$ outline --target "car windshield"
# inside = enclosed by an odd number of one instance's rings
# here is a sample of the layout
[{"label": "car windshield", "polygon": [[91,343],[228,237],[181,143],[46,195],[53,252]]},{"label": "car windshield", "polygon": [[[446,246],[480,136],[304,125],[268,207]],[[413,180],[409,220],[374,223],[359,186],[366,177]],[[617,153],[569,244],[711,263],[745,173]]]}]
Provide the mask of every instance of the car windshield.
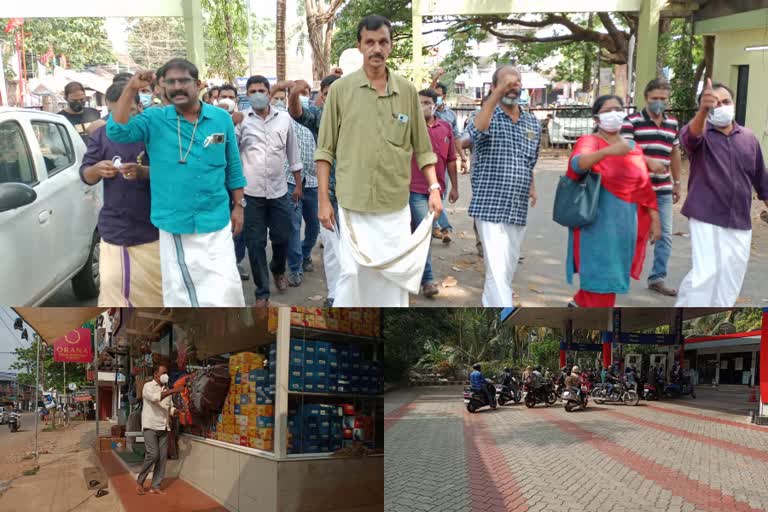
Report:
[{"label": "car windshield", "polygon": [[557,112],[557,117],[564,118],[592,118],[591,108],[584,106],[586,107],[579,107],[560,109]]}]

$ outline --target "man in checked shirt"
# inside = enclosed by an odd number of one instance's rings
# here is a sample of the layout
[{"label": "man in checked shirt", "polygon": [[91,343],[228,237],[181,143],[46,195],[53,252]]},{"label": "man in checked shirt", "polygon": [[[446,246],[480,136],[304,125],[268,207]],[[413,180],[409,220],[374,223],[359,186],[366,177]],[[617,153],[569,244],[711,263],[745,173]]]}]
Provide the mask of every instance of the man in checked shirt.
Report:
[{"label": "man in checked shirt", "polygon": [[484,249],[485,277],[482,305],[486,307],[499,307],[514,306],[512,282],[526,228],[529,203],[533,207],[537,201],[532,173],[539,155],[541,132],[538,120],[517,103],[522,89],[520,71],[512,65],[501,65],[493,74],[491,95],[468,127],[475,151],[475,160],[471,177],[473,194],[468,214],[475,219],[478,233]]}]

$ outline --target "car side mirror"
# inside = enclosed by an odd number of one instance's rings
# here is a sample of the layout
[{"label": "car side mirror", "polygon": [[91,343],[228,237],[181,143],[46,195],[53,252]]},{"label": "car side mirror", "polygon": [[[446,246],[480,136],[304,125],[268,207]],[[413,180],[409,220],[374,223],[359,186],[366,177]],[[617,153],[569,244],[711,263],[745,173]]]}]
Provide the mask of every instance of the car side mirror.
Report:
[{"label": "car side mirror", "polygon": [[32,203],[36,200],[37,196],[36,191],[31,187],[22,183],[4,183],[0,185],[0,213],[22,207]]}]

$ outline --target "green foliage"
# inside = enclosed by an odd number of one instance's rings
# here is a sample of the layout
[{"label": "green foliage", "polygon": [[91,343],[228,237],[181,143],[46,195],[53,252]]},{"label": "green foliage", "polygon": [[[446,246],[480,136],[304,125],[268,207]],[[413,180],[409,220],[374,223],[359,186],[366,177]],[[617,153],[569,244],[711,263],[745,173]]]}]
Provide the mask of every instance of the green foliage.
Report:
[{"label": "green foliage", "polygon": [[247,68],[246,58],[247,52],[248,17],[244,0],[201,0],[204,17],[204,23],[206,62],[209,74],[221,76],[233,84],[235,77],[244,75]]},{"label": "green foliage", "polygon": [[[25,49],[40,58],[52,47],[57,59],[62,53],[66,56],[68,67],[78,70],[82,70],[87,66],[114,64],[115,58],[104,25],[104,18],[27,18],[24,23],[25,43]],[[6,46],[14,44],[14,32],[8,33],[0,30],[0,42],[7,42]],[[10,20],[6,18],[0,18],[0,27],[4,28]],[[34,69],[34,63],[28,62],[26,67]]]},{"label": "green foliage", "polygon": [[183,18],[173,17],[145,17],[143,18],[128,18],[128,53],[140,68],[153,70],[158,68],[172,58],[186,57],[186,44]]},{"label": "green foliage", "polygon": [[553,370],[559,367],[559,356],[560,344],[559,340],[551,338],[546,339],[531,343],[531,352],[534,364],[539,364],[544,368],[549,368]]},{"label": "green foliage", "polygon": [[[661,36],[659,46],[668,45],[664,65],[672,68],[673,74],[671,81],[672,88],[671,103],[674,107],[694,109],[696,105],[695,101],[696,85],[694,82],[696,65],[703,60],[703,41],[702,36],[694,36],[692,23],[688,20],[680,19],[673,19],[670,28],[670,32]],[[683,123],[688,119],[681,119]]]},{"label": "green foliage", "polygon": [[[18,371],[18,380],[20,384],[35,386],[36,382],[37,354],[37,341],[33,339],[29,347],[19,347],[15,349],[15,362],[11,364],[10,369]],[[45,389],[53,388],[63,392],[65,385],[63,371],[63,363],[54,361],[52,348],[41,343],[40,348],[41,384],[45,383]],[[67,383],[73,382],[80,386],[86,384],[86,377],[85,364],[71,363],[67,365]]]}]

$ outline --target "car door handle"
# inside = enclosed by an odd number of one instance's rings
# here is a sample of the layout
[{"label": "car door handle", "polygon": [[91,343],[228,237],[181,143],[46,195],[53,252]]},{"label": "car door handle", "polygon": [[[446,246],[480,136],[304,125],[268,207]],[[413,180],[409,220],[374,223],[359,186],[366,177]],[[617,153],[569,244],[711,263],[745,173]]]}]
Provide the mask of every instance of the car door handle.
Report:
[{"label": "car door handle", "polygon": [[41,224],[43,224],[47,222],[52,214],[53,214],[53,210],[45,210],[47,211],[40,212],[38,216],[39,222]]}]

